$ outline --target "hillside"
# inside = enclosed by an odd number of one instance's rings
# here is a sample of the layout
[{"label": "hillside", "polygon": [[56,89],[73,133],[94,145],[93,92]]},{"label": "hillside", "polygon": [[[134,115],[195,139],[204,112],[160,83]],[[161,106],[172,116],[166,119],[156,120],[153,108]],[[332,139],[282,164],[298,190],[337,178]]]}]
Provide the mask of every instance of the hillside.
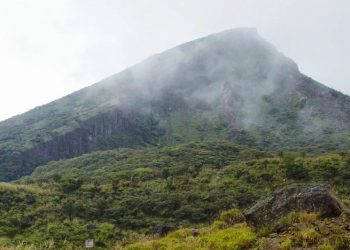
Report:
[{"label": "hillside", "polygon": [[[231,143],[218,141],[184,144],[158,149],[118,149],[87,154],[71,159],[52,162],[36,169],[32,175],[25,177],[13,184],[0,184],[0,191],[0,248],[10,248],[20,244],[27,247],[33,245],[40,249],[76,249],[82,246],[85,239],[91,237],[95,239],[96,249],[110,249],[114,246],[135,242],[146,236],[151,238],[156,233],[164,233],[180,228],[203,227],[217,218],[222,211],[234,208],[244,211],[260,199],[269,195],[277,189],[293,183],[329,183],[341,198],[347,202],[350,192],[350,152],[331,153],[322,156],[306,155],[299,156],[285,153],[274,155]],[[254,229],[241,225],[243,231]],[[255,230],[252,237],[256,237]]]},{"label": "hillside", "polygon": [[350,249],[349,231],[350,227],[350,211],[327,185],[317,184],[293,184],[277,190],[270,196],[258,202],[245,213],[235,208],[222,212],[215,221],[207,225],[199,227],[185,228],[170,233],[166,236],[157,235],[140,239],[137,243],[124,245],[120,244],[115,249],[149,250],[166,249],[172,250],[179,249],[191,249],[224,250],[230,249],[235,250],[247,249],[260,250],[270,250],[307,249],[330,250]]},{"label": "hillside", "polygon": [[258,35],[256,29],[235,29],[216,34],[187,43],[153,56],[138,64],[91,86],[48,104],[7,120],[0,123],[0,180],[4,181],[17,179],[32,172],[36,167],[50,161],[75,157],[88,152],[117,148],[137,148],[153,146],[159,147],[195,141],[226,140],[271,151],[288,150],[315,152],[349,148],[350,108],[350,97],[324,86],[299,72],[297,65]]},{"label": "hillside", "polygon": [[[186,228],[175,231],[164,237],[146,237],[140,240],[136,243],[124,246],[118,245],[114,249],[139,250],[151,250],[166,249],[173,250],[177,249],[190,250],[201,249],[212,250],[241,249],[264,250],[288,250],[293,249],[300,250],[304,249],[333,250],[350,249],[349,227],[350,219],[346,216],[328,219],[321,218],[315,213],[293,213],[281,218],[279,222],[272,226],[259,229],[254,228],[246,223],[244,216],[239,210],[233,209],[222,213],[211,225],[198,228]],[[281,227],[289,228],[281,231]]]}]

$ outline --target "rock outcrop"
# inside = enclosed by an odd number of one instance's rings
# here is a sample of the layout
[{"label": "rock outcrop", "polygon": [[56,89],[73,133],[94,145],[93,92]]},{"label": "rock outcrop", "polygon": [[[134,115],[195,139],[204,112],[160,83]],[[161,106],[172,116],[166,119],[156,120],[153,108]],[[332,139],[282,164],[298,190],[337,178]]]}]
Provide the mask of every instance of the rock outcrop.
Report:
[{"label": "rock outcrop", "polygon": [[247,221],[256,226],[270,225],[278,221],[281,217],[285,216],[294,211],[299,212],[303,211],[310,212],[316,212],[322,217],[336,217],[342,214],[347,209],[331,190],[329,186],[321,184],[297,184],[295,185],[287,186],[275,192],[269,197],[259,202],[255,205],[245,214]]}]

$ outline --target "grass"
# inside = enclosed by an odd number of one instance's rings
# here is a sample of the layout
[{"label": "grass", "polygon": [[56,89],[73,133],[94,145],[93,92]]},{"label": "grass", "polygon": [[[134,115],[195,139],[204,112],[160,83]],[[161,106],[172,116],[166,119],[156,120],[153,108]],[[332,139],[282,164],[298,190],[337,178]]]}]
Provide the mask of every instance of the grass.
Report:
[{"label": "grass", "polygon": [[247,249],[255,242],[256,236],[252,229],[244,223],[241,223],[225,229],[218,229],[215,227],[211,227],[208,229],[201,229],[199,236],[196,237],[191,234],[191,229],[184,229],[178,230],[159,240],[147,240],[124,247],[128,250],[150,250],[167,249],[172,250],[179,249],[177,250],[184,249],[192,250],[199,249],[225,250],[230,249],[234,250]]},{"label": "grass", "polygon": [[237,209],[231,209],[221,213],[219,219],[215,221],[208,227],[204,227],[196,231],[196,234],[193,233],[193,229],[188,228],[177,230],[160,239],[152,239],[148,238],[144,239],[140,242],[126,246],[126,250],[147,250],[170,249],[168,250],[183,249],[193,250],[200,249],[225,250],[229,249],[236,250],[247,249],[254,244],[257,237],[252,228],[251,228],[246,224],[244,215]]},{"label": "grass", "polygon": [[196,229],[197,234],[193,234],[193,229],[189,228],[185,228],[174,231],[161,238],[156,238],[148,237],[137,240],[134,244],[119,245],[118,250],[122,249],[133,250],[161,250],[165,249],[174,250],[226,250],[231,249],[235,250],[252,249],[256,250],[267,249],[272,249],[289,250],[302,248],[324,250],[346,250],[350,249],[350,238],[343,235],[344,232],[340,233],[332,230],[328,233],[321,233],[316,229],[321,225],[327,225],[334,228],[344,223],[343,218],[336,218],[331,220],[333,224],[329,225],[329,220],[319,218],[313,213],[299,212],[301,213],[293,213],[282,219],[289,222],[290,229],[280,234],[272,231],[268,227],[264,230],[267,233],[262,233],[244,222],[232,222],[229,218],[236,218],[239,213],[234,208],[225,212],[221,213],[219,219],[214,221],[210,226],[203,226]]},{"label": "grass", "polygon": [[350,249],[350,237],[339,236],[335,236],[333,240],[334,242],[333,244],[335,249],[338,250],[345,250]]},{"label": "grass", "polygon": [[335,250],[335,248],[328,242],[325,243],[318,247],[320,248],[317,249],[322,250]]},{"label": "grass", "polygon": [[314,244],[317,243],[321,236],[315,229],[311,228],[306,228],[301,230],[296,233],[296,243],[300,245],[301,246],[306,247]]},{"label": "grass", "polygon": [[49,240],[50,241],[45,241],[36,246],[34,245],[28,244],[30,245],[23,243],[25,242],[19,243],[19,244],[15,246],[11,246],[7,247],[5,246],[1,246],[1,238],[0,241],[0,250],[52,250],[56,249],[54,242],[55,241]]},{"label": "grass", "polygon": [[22,191],[34,193],[39,194],[45,192],[42,188],[31,185],[23,184],[16,184],[10,183],[0,182],[0,191],[3,190],[8,190],[17,192]]},{"label": "grass", "polygon": [[231,225],[238,224],[236,223],[241,223],[245,221],[245,218],[241,211],[237,209],[230,209],[230,210],[222,212],[220,215],[220,220],[225,222],[226,224]]},{"label": "grass", "polygon": [[291,213],[284,217],[280,218],[278,222],[276,223],[275,227],[287,227],[295,223],[313,224],[314,223],[317,221],[318,217],[319,216],[315,213],[299,212],[291,212]]},{"label": "grass", "polygon": [[288,250],[292,249],[292,246],[293,242],[291,238],[287,238],[287,239],[280,243],[280,250]]}]

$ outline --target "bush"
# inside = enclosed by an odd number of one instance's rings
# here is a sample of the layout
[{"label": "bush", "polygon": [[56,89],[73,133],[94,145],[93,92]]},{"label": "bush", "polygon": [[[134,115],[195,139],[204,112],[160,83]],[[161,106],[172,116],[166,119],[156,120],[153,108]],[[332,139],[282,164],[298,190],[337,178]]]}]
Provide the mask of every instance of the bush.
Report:
[{"label": "bush", "polygon": [[215,230],[219,230],[227,228],[228,226],[225,222],[221,221],[214,221],[211,226],[211,229]]},{"label": "bush", "polygon": [[240,210],[236,209],[230,209],[230,210],[222,212],[220,215],[220,219],[229,225],[233,225],[239,223],[241,223],[245,221],[245,217],[244,216],[241,212]]},{"label": "bush", "polygon": [[328,242],[325,243],[317,248],[320,250],[335,250],[335,248]]},{"label": "bush", "polygon": [[306,247],[311,245],[317,243],[321,236],[320,235],[315,229],[311,228],[306,228],[296,233],[296,240],[297,244],[302,245],[300,246]]},{"label": "bush", "polygon": [[316,222],[318,218],[318,215],[315,213],[299,212],[298,215],[299,222],[305,223],[312,224]]},{"label": "bush", "polygon": [[280,249],[283,250],[288,250],[292,249],[292,245],[293,241],[289,238],[288,238],[280,244]]},{"label": "bush", "polygon": [[83,182],[82,180],[78,179],[65,179],[61,185],[62,190],[64,193],[68,193],[73,192],[80,188]]},{"label": "bush", "polygon": [[349,237],[345,237],[339,236],[334,239],[334,248],[337,250],[346,250],[350,249],[350,239]]},{"label": "bush", "polygon": [[276,223],[275,227],[288,227],[295,223],[314,224],[317,220],[318,217],[317,214],[313,213],[301,212],[291,212],[291,213],[284,217],[280,218],[280,220]]},{"label": "bush", "polygon": [[306,169],[303,165],[299,164],[300,165],[294,164],[292,165],[287,166],[286,170],[286,174],[287,178],[297,180],[306,180],[310,178],[308,169]]},{"label": "bush", "polygon": [[272,231],[272,230],[271,228],[267,226],[264,226],[260,228],[257,234],[259,237],[265,237],[269,235]]},{"label": "bush", "polygon": [[208,249],[224,249],[222,250],[231,249],[247,249],[254,243],[256,239],[256,235],[252,231],[252,230],[243,224],[239,224],[234,227],[231,227],[224,230],[218,231],[219,232],[209,234],[206,238],[203,239],[204,242],[207,242]]}]

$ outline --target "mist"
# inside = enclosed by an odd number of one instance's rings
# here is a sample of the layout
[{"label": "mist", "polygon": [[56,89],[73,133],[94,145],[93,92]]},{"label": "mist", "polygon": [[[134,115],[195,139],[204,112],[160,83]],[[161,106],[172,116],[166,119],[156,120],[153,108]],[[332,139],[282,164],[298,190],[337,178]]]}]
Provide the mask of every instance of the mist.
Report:
[{"label": "mist", "polygon": [[0,51],[1,55],[0,64],[2,71],[0,89],[0,121],[68,94],[81,88],[88,86],[135,64],[152,55],[186,42],[223,30],[240,27],[255,27],[261,35],[298,64],[300,71],[329,86],[348,94],[350,93],[348,81],[350,73],[347,69],[350,51],[350,38],[348,30],[350,3],[345,0],[329,1],[331,0],[311,1],[294,0],[283,2],[274,0],[260,1],[256,0],[182,1],[166,1],[154,0],[151,7],[149,1],[49,1],[37,0],[29,1],[1,1],[0,6],[0,24],[1,30]]}]

